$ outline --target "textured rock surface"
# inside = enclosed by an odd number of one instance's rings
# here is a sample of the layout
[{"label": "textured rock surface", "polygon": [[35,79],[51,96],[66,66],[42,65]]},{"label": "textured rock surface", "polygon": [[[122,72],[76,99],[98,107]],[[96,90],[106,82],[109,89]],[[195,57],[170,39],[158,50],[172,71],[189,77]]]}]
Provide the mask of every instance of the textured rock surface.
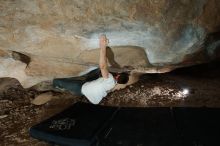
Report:
[{"label": "textured rock surface", "polygon": [[51,92],[45,92],[47,93],[43,93],[34,98],[31,102],[32,104],[37,105],[41,105],[45,104],[54,98]]},{"label": "textured rock surface", "polygon": [[[191,65],[197,63],[205,62],[214,57],[219,57],[219,48],[220,4],[218,0],[181,0],[177,1],[165,0],[130,0],[95,0],[91,1],[83,0],[49,0],[51,1],[35,0],[31,1],[27,0],[1,0],[0,3],[0,69],[0,77],[7,76],[16,78],[21,82],[24,87],[29,87],[43,80],[50,80],[55,77],[65,77],[77,75],[97,65],[98,53],[98,35],[104,32],[110,40],[111,52],[110,58],[115,60],[109,63],[116,67],[127,65],[134,67],[136,71],[145,72],[166,72],[180,66]],[[14,57],[13,52],[24,54],[25,57]]]}]

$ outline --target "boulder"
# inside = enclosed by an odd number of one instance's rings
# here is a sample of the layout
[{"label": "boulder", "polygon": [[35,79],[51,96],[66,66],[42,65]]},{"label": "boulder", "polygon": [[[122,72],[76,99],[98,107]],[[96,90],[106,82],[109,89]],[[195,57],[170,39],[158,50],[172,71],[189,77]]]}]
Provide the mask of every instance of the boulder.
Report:
[{"label": "boulder", "polygon": [[41,105],[45,104],[54,98],[53,94],[50,92],[45,92],[47,93],[43,93],[34,98],[31,102],[32,104],[37,105]]},{"label": "boulder", "polygon": [[18,79],[24,87],[29,87],[46,80],[50,80],[56,77],[66,77],[79,75],[98,66],[99,49],[98,48],[98,36],[103,33],[106,34],[110,41],[110,48],[108,53],[109,63],[113,68],[119,69],[124,66],[129,66],[133,68],[135,72],[150,73],[159,73],[168,72],[178,67],[187,66],[210,61],[219,57],[220,35],[220,5],[218,0],[181,0],[177,1],[167,0],[138,0],[132,1],[122,0],[118,1],[112,0],[95,0],[91,1],[83,0],[78,1],[72,0],[61,1],[57,0],[46,1],[38,0],[9,0],[5,1],[1,1],[0,8],[1,12],[0,17],[0,77],[13,77]]}]

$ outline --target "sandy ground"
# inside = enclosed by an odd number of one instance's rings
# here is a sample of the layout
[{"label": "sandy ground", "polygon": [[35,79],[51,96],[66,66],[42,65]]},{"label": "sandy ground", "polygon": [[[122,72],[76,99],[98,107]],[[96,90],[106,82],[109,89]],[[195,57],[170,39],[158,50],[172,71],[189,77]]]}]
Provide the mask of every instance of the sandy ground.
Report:
[{"label": "sandy ground", "polygon": [[[108,95],[100,104],[104,105],[133,107],[162,106],[186,106],[199,107],[203,106],[212,107],[220,107],[220,66],[218,61],[218,63],[182,69],[166,74],[149,74],[143,75],[140,79],[140,81],[121,90],[110,93]],[[78,97],[66,92],[58,93],[60,92],[51,92],[54,98],[45,104],[38,106],[31,104],[31,101],[38,95],[44,93],[31,89],[23,89],[19,83],[19,82],[14,79],[6,78],[2,78],[0,81],[0,145],[5,146],[12,146],[16,145],[23,146],[47,146],[48,144],[37,140],[30,137],[28,131],[31,126],[59,112],[78,101],[89,102],[85,97]],[[184,95],[184,89],[188,89],[189,93]]]}]

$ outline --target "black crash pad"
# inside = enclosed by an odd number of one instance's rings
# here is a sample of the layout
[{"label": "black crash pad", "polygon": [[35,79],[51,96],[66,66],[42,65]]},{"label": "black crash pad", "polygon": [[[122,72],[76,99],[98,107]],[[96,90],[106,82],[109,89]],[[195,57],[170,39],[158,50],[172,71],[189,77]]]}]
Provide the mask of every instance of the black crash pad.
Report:
[{"label": "black crash pad", "polygon": [[117,108],[99,106],[99,105],[95,106],[91,104],[79,103],[77,103],[60,113],[30,128],[30,135],[35,138],[49,142],[61,145],[85,146],[89,146],[96,142],[96,136],[109,119],[110,118],[112,117],[117,110]]},{"label": "black crash pad", "polygon": [[179,138],[176,129],[175,121],[173,118],[170,108],[162,107],[152,107],[150,108],[122,108],[118,111],[113,120],[109,123],[108,127],[103,130],[101,135],[103,135],[100,140],[102,144],[100,145],[109,146],[181,146],[182,142]]},{"label": "black crash pad", "polygon": [[207,108],[203,107],[199,108],[193,108],[187,107],[189,108],[178,107],[180,108],[174,108],[173,111],[175,116],[177,127],[177,128],[182,139],[186,142],[191,143],[191,145],[196,146],[220,146],[220,109],[218,108]]},{"label": "black crash pad", "polygon": [[220,122],[219,117],[220,113],[220,109],[202,108],[180,108],[158,107],[134,108],[116,107],[112,107],[88,104],[89,103],[77,103],[60,113],[30,128],[30,133],[32,137],[52,143],[62,145],[85,146],[210,146],[219,145],[220,137]]}]

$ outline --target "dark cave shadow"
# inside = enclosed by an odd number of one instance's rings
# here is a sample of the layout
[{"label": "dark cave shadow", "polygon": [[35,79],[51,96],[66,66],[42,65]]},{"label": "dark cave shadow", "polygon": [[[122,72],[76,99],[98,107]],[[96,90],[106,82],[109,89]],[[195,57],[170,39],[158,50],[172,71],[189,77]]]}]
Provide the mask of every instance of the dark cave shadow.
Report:
[{"label": "dark cave shadow", "polygon": [[220,78],[220,60],[213,60],[215,61],[210,61],[210,62],[197,65],[192,65],[194,66],[180,68],[173,71],[167,74],[177,75],[181,75],[188,76],[199,79],[201,78],[202,79],[207,78],[211,79],[215,79]]},{"label": "dark cave shadow", "polygon": [[31,61],[31,57],[28,56],[22,53],[14,51],[12,51],[12,58],[16,60],[18,60],[26,64],[27,64],[27,67],[29,65]]},{"label": "dark cave shadow", "polygon": [[108,46],[106,49],[107,57],[108,61],[112,67],[117,68],[121,68],[121,67],[115,60],[115,56],[111,48]]}]

